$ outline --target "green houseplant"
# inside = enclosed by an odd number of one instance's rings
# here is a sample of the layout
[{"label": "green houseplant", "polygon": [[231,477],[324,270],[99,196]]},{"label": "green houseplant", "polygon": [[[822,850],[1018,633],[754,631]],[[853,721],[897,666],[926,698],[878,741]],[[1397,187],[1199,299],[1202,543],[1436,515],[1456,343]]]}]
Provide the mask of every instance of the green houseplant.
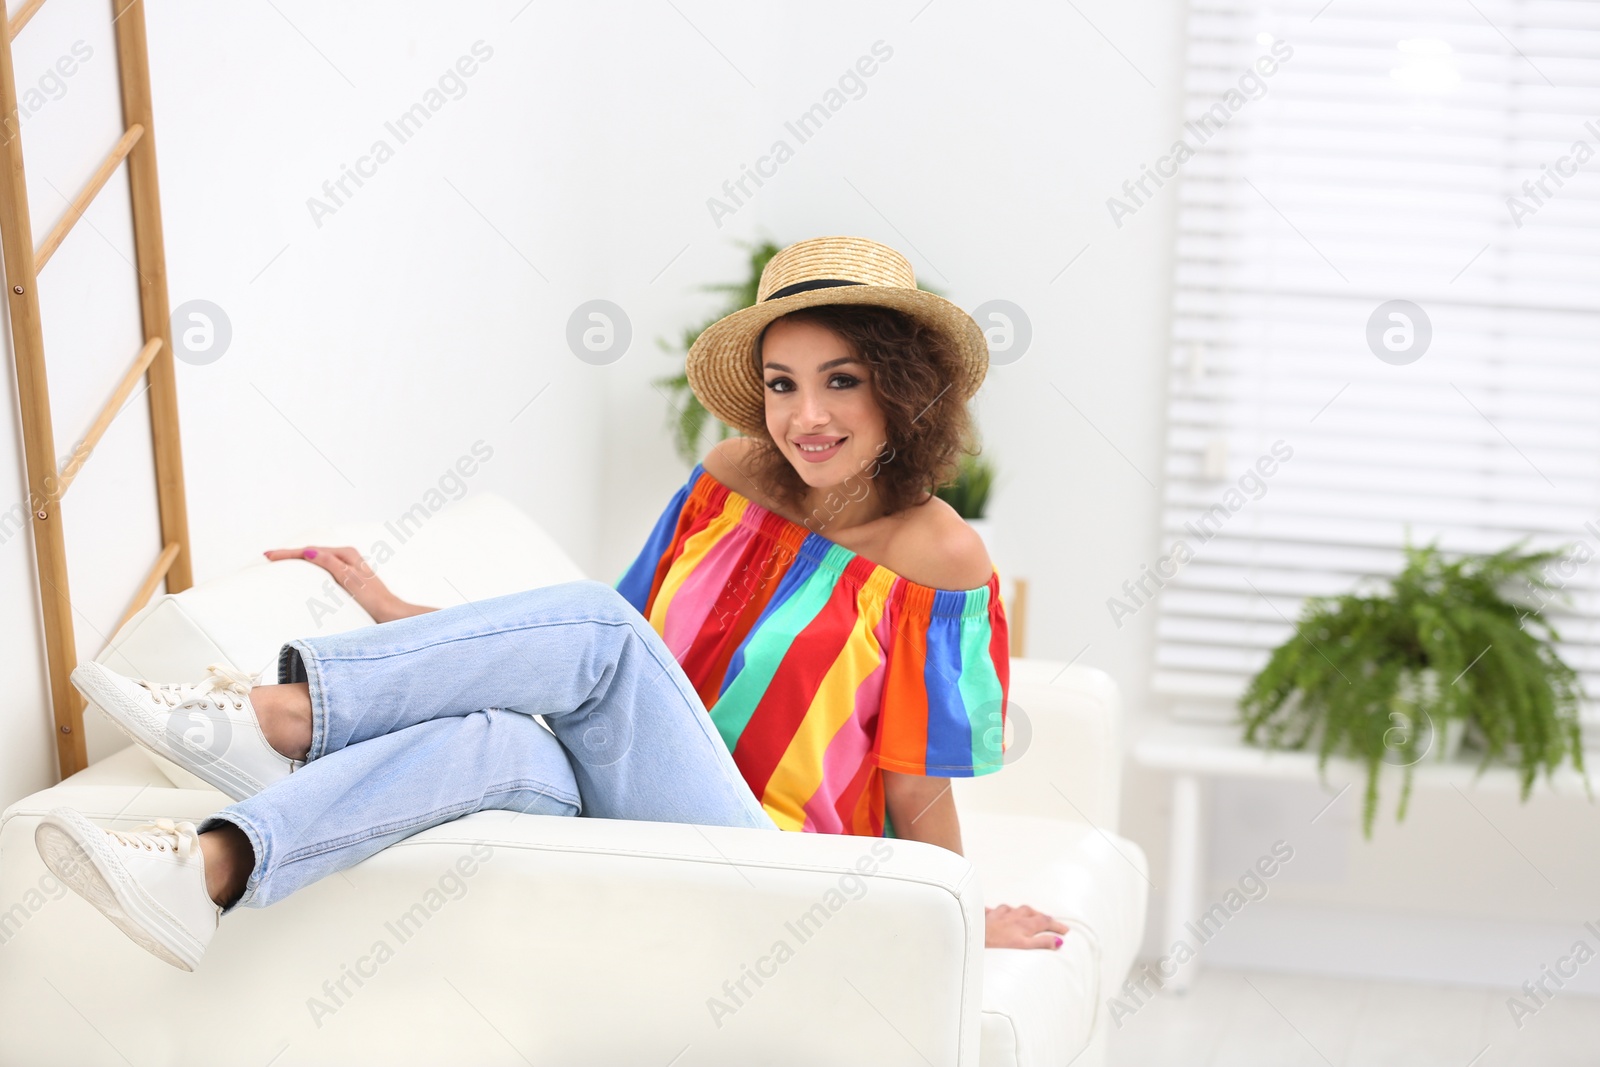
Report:
[{"label": "green houseplant", "polygon": [[[653,384],[668,400],[674,410],[668,415],[675,451],[685,463],[691,466],[698,461],[706,445],[733,435],[734,431],[709,413],[693,394],[685,372],[681,370],[676,374],[655,379]],[[738,281],[708,284],[700,287],[702,291],[723,293],[727,297],[721,309],[697,326],[686,328],[676,343],[658,337],[657,344],[665,352],[686,355],[701,332],[723,316],[755,304],[761,275],[769,260],[781,249],[769,239],[754,243],[740,242],[748,252],[746,275]],[[943,295],[940,291],[919,281],[918,288],[936,295]]]},{"label": "green houseplant", "polygon": [[[667,397],[674,410],[669,417],[675,451],[686,464],[693,466],[703,452],[704,439],[709,432],[714,443],[733,435],[734,431],[709,413],[694,395],[685,371],[681,370],[676,374],[656,379],[653,384]],[[677,344],[658,337],[657,344],[665,352],[686,354],[702,332],[720,318],[755,303],[761,274],[767,263],[781,248],[770,240],[744,245],[749,253],[747,275],[739,281],[703,285],[701,291],[726,293],[726,300],[720,310],[697,326],[686,328]]]},{"label": "green houseplant", "polygon": [[1273,651],[1265,667],[1250,681],[1238,704],[1246,742],[1273,748],[1303,749],[1315,741],[1321,770],[1331,755],[1347,756],[1367,765],[1362,831],[1370,839],[1382,762],[1402,764],[1404,779],[1396,817],[1403,820],[1412,783],[1413,765],[1459,721],[1483,748],[1479,772],[1498,759],[1518,765],[1524,802],[1542,766],[1548,777],[1569,755],[1588,787],[1578,713],[1580,694],[1577,675],[1554,650],[1559,635],[1541,610],[1507,596],[1517,584],[1531,592],[1554,592],[1541,569],[1560,555],[1554,551],[1523,553],[1521,542],[1497,553],[1448,559],[1434,546],[1406,546],[1403,570],[1376,593],[1311,598],[1305,605],[1294,635]]},{"label": "green houseplant", "polygon": [[965,520],[983,520],[992,489],[996,472],[992,463],[978,455],[962,454],[956,479],[935,490],[936,494],[947,503]]}]

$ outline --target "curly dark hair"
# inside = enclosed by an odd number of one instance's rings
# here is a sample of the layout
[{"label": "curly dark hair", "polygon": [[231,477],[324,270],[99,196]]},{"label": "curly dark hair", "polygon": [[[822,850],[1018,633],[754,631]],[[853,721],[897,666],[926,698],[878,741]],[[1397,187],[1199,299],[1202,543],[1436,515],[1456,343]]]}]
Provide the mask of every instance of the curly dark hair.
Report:
[{"label": "curly dark hair", "polygon": [[[929,502],[933,490],[955,479],[961,454],[976,451],[967,404],[953,384],[964,380],[962,357],[946,336],[897,309],[868,305],[838,304],[802,308],[773,321],[813,321],[843,338],[855,356],[871,368],[870,388],[885,417],[887,446],[875,462],[876,473],[864,472],[858,477],[881,498],[889,514]],[[763,427],[749,456],[753,471],[778,501],[795,511],[803,507],[809,488]],[[765,329],[754,345],[754,358],[759,371]]]}]

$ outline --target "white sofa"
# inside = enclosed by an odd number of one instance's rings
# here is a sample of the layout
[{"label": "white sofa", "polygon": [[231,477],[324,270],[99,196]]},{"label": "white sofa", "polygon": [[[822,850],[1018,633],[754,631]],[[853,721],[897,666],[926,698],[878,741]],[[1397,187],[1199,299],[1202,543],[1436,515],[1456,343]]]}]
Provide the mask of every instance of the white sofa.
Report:
[{"label": "white sofa", "polygon": [[[1105,1062],[1106,1000],[1123,980],[1142,937],[1147,888],[1145,856],[1116,834],[1120,762],[1117,690],[1099,671],[1015,660],[1011,693],[1015,762],[993,776],[955,780],[966,857],[921,842],[484,812],[421,833],[268,909],[242,909],[226,918],[198,971],[185,974],[146,954],[46,872],[32,844],[37,818],[55,805],[77,806],[105,825],[129,828],[158,815],[198,820],[227,801],[180,769],[130,747],[96,711],[88,712],[89,769],[8,807],[0,823],[0,1065],[357,1064],[722,1065],[1093,1065]],[[198,677],[210,661],[257,670],[287,637],[366,626],[371,620],[311,563],[257,565],[154,602],[124,628],[103,659],[129,674],[160,679]],[[317,541],[393,551],[378,570],[402,597],[438,606],[583,577],[558,546],[524,514],[500,497],[477,496],[407,522],[323,531]],[[1031,904],[1064,918],[1072,927],[1060,951],[984,949],[983,904]]]}]

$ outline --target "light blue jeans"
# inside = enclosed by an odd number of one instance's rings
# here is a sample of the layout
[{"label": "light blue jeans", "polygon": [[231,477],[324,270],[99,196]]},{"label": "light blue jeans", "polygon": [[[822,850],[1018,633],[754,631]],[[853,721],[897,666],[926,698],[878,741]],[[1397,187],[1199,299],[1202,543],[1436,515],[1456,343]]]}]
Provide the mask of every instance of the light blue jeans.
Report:
[{"label": "light blue jeans", "polygon": [[[306,765],[252,797],[223,809],[200,825],[202,831],[230,822],[247,835],[256,862],[238,906],[264,907],[423,829],[483,810],[778,829],[746,784],[685,674],[649,623],[613,588],[596,581],[579,581],[462,605],[340,634],[290,641],[280,652],[279,681],[308,683],[312,708],[312,737]],[[544,716],[548,732],[531,715]]]}]

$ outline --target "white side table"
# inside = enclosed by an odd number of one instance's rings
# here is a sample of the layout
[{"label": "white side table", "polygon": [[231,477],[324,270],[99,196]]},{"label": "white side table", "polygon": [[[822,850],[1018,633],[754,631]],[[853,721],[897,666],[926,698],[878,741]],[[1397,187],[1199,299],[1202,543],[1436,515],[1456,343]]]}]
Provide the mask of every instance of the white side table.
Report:
[{"label": "white side table", "polygon": [[[1319,782],[1316,752],[1266,751],[1241,742],[1242,727],[1224,724],[1186,723],[1163,719],[1144,729],[1132,749],[1132,759],[1141,766],[1172,773],[1172,805],[1167,896],[1163,926],[1164,946],[1185,940],[1185,924],[1199,918],[1204,877],[1203,834],[1203,778],[1226,777]],[[1414,766],[1414,788],[1457,788],[1517,793],[1519,786],[1518,772],[1511,766],[1494,766],[1477,776],[1475,759],[1419,763]],[[1349,759],[1329,759],[1324,778],[1336,793],[1352,785],[1360,788],[1366,777],[1365,766]],[[1541,774],[1540,786],[1563,796],[1586,797],[1581,776],[1569,765],[1562,766],[1547,787]],[[1190,987],[1199,968],[1198,954],[1176,967],[1175,974],[1163,980],[1163,990],[1182,993]],[[1401,768],[1385,766],[1379,789],[1398,787]],[[1600,752],[1585,751],[1586,764],[1600,768]]]}]

